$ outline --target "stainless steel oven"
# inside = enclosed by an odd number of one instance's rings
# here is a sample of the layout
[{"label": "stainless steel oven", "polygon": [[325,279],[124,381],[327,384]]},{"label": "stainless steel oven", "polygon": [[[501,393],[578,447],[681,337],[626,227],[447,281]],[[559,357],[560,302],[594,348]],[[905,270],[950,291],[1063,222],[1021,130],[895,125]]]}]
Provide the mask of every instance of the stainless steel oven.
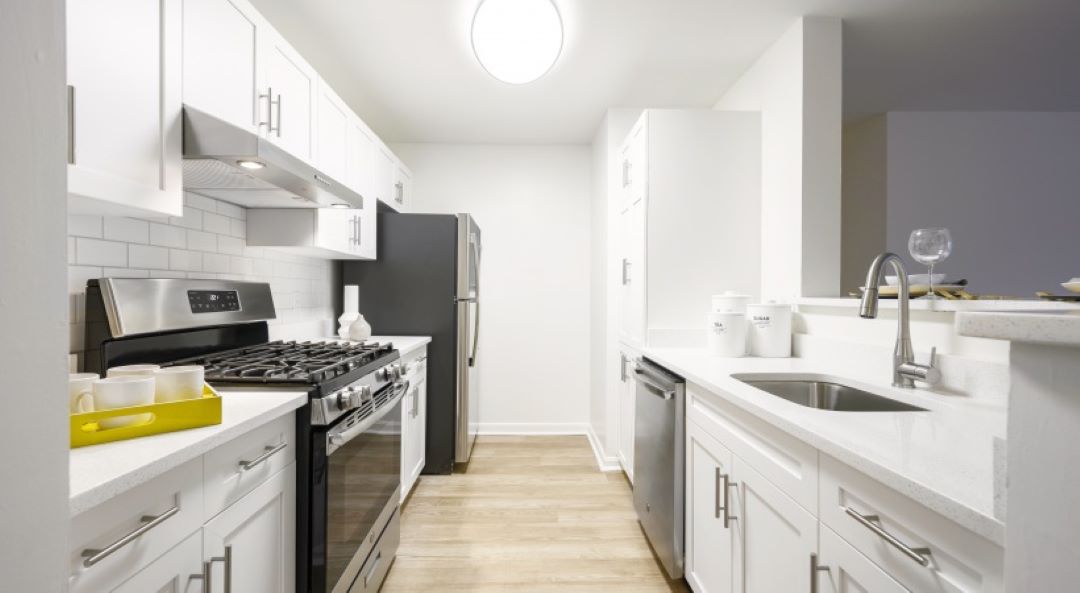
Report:
[{"label": "stainless steel oven", "polygon": [[393,560],[399,540],[398,505],[400,494],[401,402],[409,383],[400,380],[375,394],[358,409],[325,429],[313,432],[312,531],[313,591],[332,593],[347,593],[378,590]]}]

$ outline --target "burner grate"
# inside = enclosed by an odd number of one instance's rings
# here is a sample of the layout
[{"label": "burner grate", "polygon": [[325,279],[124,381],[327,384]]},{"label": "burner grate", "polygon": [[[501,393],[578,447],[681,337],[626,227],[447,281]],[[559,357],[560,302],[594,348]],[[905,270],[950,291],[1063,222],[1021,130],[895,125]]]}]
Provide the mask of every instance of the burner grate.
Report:
[{"label": "burner grate", "polygon": [[264,383],[276,382],[312,384],[322,383],[369,364],[393,352],[393,345],[388,343],[296,342],[276,341],[260,345],[221,352],[170,362],[166,366],[198,364],[204,366],[206,381],[217,381]]}]

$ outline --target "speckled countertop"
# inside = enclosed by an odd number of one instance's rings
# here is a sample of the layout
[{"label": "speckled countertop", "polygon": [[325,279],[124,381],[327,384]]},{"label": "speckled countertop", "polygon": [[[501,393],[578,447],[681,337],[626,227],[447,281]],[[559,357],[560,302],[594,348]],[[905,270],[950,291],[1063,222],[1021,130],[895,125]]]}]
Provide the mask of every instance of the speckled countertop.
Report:
[{"label": "speckled countertop", "polygon": [[[1003,406],[964,396],[940,394],[921,389],[903,390],[889,387],[890,377],[866,376],[865,371],[835,363],[797,359],[717,358],[702,350],[646,349],[645,355],[715,395],[751,413],[829,455],[861,471],[999,545],[1004,545],[1004,523],[995,514],[995,485],[1005,482],[994,474],[1005,471],[995,462],[994,441],[1005,437],[1006,411]],[[855,386],[925,408],[928,412],[869,413],[834,412],[804,407],[765,393],[732,377],[741,373],[789,373],[822,374],[846,379]]]},{"label": "speckled countertop", "polygon": [[235,392],[219,389],[222,399],[222,423],[218,425],[74,449],[70,453],[70,469],[69,508],[71,516],[77,515],[113,497],[148,481],[264,424],[289,413],[307,403],[307,391],[253,391]]},{"label": "speckled countertop", "polygon": [[956,330],[960,335],[1056,345],[1073,346],[1080,346],[1080,310],[1058,311],[964,312],[956,316]]}]

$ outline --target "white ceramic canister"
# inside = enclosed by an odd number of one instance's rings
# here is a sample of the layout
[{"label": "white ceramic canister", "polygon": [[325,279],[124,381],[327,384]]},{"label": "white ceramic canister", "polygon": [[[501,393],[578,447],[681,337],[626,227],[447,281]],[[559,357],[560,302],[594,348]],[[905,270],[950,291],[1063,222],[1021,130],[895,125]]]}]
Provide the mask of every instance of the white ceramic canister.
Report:
[{"label": "white ceramic canister", "polygon": [[724,313],[712,312],[707,315],[708,330],[707,335],[708,349],[712,354],[723,357],[742,357],[746,355],[747,347],[747,321],[744,313]]},{"label": "white ceramic canister", "polygon": [[792,310],[790,304],[783,304],[770,301],[766,303],[748,305],[746,315],[749,326],[749,333],[750,351],[752,356],[771,358],[785,358],[791,356],[792,329]]},{"label": "white ceramic canister", "polygon": [[722,293],[711,297],[712,308],[712,312],[721,313],[734,313],[745,314],[747,305],[751,302],[751,296],[737,293],[733,291],[726,291]]}]

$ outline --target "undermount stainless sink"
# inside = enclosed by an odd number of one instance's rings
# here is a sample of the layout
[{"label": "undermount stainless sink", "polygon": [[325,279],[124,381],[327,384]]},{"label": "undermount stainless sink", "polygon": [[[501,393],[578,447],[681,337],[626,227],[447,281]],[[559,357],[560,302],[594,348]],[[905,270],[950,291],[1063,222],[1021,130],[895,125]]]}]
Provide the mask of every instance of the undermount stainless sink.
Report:
[{"label": "undermount stainless sink", "polygon": [[772,395],[805,407],[842,412],[887,412],[926,411],[926,409],[868,392],[861,389],[826,379],[761,377],[737,375],[734,378]]}]

